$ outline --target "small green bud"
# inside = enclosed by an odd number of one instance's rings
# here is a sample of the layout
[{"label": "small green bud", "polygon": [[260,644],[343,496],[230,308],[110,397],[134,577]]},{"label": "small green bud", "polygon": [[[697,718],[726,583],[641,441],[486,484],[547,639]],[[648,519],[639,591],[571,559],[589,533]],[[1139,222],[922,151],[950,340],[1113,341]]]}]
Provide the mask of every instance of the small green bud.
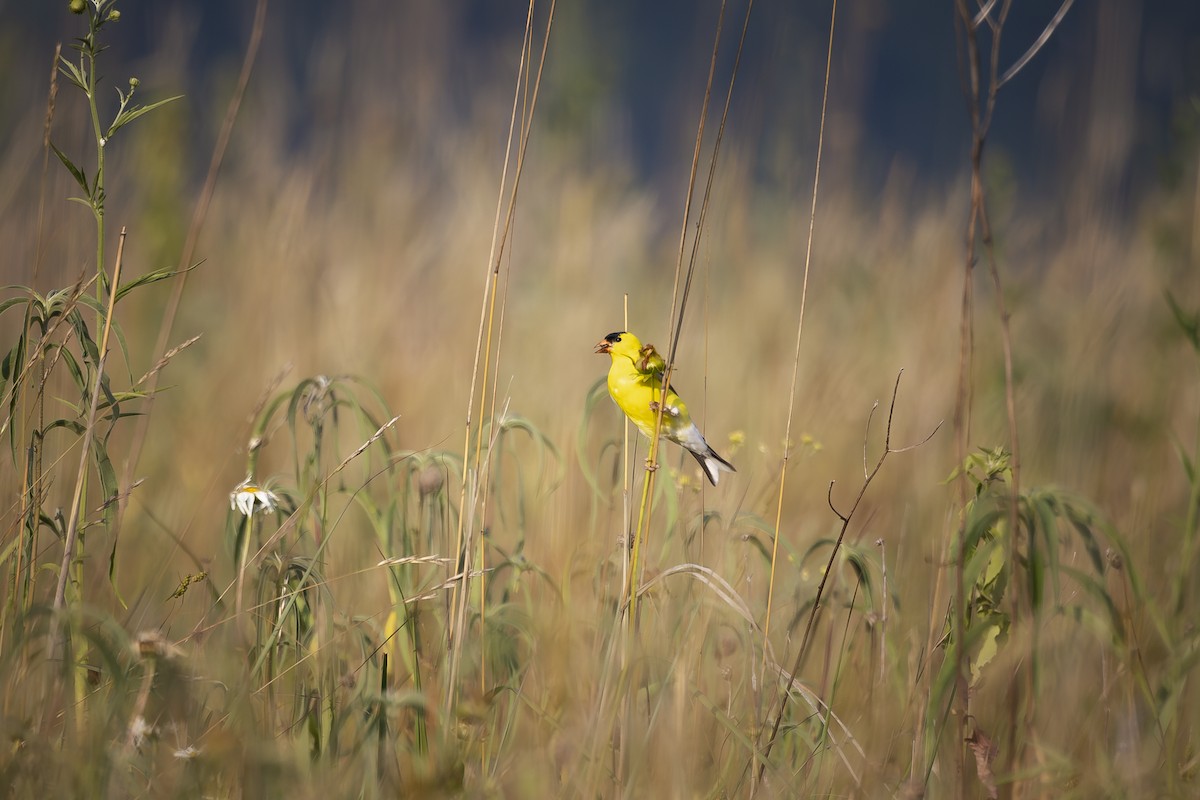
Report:
[{"label": "small green bud", "polygon": [[113,8],[109,13],[107,17],[107,21],[111,22],[115,22],[119,20],[121,15],[119,11]]},{"label": "small green bud", "polygon": [[140,84],[140,80],[136,77],[129,77],[129,85],[132,89],[136,89]]},{"label": "small green bud", "polygon": [[70,12],[74,14],[83,14],[86,9],[86,0],[70,0],[69,7]]}]

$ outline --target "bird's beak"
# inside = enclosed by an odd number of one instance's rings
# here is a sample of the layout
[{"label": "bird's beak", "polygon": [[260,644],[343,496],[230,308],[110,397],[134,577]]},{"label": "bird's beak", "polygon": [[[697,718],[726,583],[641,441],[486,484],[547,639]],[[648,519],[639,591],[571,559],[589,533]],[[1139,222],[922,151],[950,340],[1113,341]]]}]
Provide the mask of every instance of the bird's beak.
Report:
[{"label": "bird's beak", "polygon": [[611,343],[606,340],[602,340],[597,343],[594,353],[599,354],[606,354],[611,353]]}]

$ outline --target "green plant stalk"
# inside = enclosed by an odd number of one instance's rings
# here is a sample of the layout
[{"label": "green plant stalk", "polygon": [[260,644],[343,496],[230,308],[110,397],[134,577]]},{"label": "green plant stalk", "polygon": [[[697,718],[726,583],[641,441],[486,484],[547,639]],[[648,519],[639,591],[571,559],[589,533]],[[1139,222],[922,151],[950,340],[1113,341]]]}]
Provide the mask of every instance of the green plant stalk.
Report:
[{"label": "green plant stalk", "polygon": [[36,401],[38,417],[37,442],[35,447],[33,473],[31,477],[32,505],[30,512],[30,546],[27,567],[28,576],[25,582],[25,599],[24,608],[26,612],[30,609],[36,589],[34,574],[34,554],[39,553],[38,544],[40,529],[39,513],[44,501],[43,464],[45,445],[44,439],[45,423],[45,383],[48,379],[44,347],[39,347],[37,374],[39,382],[39,388]]},{"label": "green plant stalk", "polygon": [[[96,61],[96,36],[102,23],[99,8],[88,6],[89,29],[81,57],[86,60],[87,88],[86,93],[96,146],[97,170],[89,202],[97,227],[96,259],[97,283],[97,302],[102,305],[109,293],[108,318],[104,319],[98,310],[96,315],[97,327],[103,325],[104,333],[91,404],[91,417],[84,443],[72,523],[79,531],[85,524],[85,511],[78,499],[87,495],[88,474],[85,467],[89,449],[100,387],[104,372],[108,339],[115,302],[115,291],[109,291],[104,270],[105,233],[103,200],[105,139],[103,135],[96,99],[97,90]],[[72,601],[81,599],[83,583],[84,538],[77,535],[75,548],[70,548],[71,540],[64,552],[63,568],[55,598],[56,607],[61,607],[65,591],[64,580],[69,573],[74,572]],[[77,700],[81,700],[80,691],[86,693],[86,686],[80,686],[77,674]],[[120,254],[116,269],[120,270]],[[76,550],[68,555],[69,549]]]},{"label": "green plant stalk", "polygon": [[[97,233],[96,255],[97,285],[97,300],[102,303],[108,287],[103,265],[105,245],[104,194],[104,161],[106,140],[103,132],[96,100],[97,91],[96,58],[96,36],[102,23],[99,16],[100,10],[89,5],[88,13],[89,29],[82,55],[87,62],[87,88],[86,93],[96,147],[97,164],[95,181],[88,199],[96,223]],[[97,312],[97,325],[100,325],[100,316]]]},{"label": "green plant stalk", "polygon": [[[417,600],[410,605],[404,589],[404,585],[415,586],[415,565],[389,567],[390,580],[388,584],[389,596],[392,606],[384,632],[388,640],[381,649],[385,660],[389,652],[396,654],[394,671],[402,665],[408,668],[413,682],[413,688],[418,692],[424,692],[420,661],[421,645],[419,626],[420,605]],[[414,720],[414,744],[418,755],[424,757],[428,755],[428,744],[425,708],[414,708],[412,712]],[[402,653],[400,644],[391,644],[389,640],[403,630],[408,640],[407,652]],[[383,672],[380,693],[382,699],[388,688],[387,674]],[[386,735],[386,721],[381,717],[380,737]],[[398,621],[399,613],[404,615],[403,623]],[[381,715],[385,713],[381,704]],[[416,550],[406,550],[411,553]]]},{"label": "green plant stalk", "polygon": [[[630,672],[630,645],[638,629],[639,620],[638,609],[642,543],[652,510],[653,490],[658,467],[657,458],[663,411],[666,405],[664,391],[650,444],[646,463],[637,523],[635,531],[627,576],[628,582],[627,612],[620,650],[621,662],[621,676],[629,690],[624,693],[618,726],[619,734],[616,771],[619,785],[625,784],[624,767],[632,737],[630,727],[633,716],[634,692],[639,683]],[[669,366],[663,381],[663,387],[669,386]],[[629,551],[629,543],[622,539],[622,549]]]},{"label": "green plant stalk", "polygon": [[[632,632],[636,629],[638,623],[639,571],[641,564],[641,546],[652,510],[652,492],[658,467],[657,461],[663,413],[666,404],[664,393],[655,421],[654,434],[651,438],[645,469],[646,473],[644,481],[630,563],[628,591],[628,630]],[[669,385],[669,367],[663,382],[664,387]]]},{"label": "green plant stalk", "polygon": [[237,557],[238,561],[237,566],[237,587],[235,609],[236,616],[240,619],[243,609],[243,597],[245,574],[249,553],[249,544],[252,536],[253,524],[253,513],[246,516],[241,544]]},{"label": "green plant stalk", "polygon": [[[10,574],[9,593],[0,625],[0,652],[4,651],[10,624],[15,620],[18,608],[23,613],[28,611],[31,600],[30,588],[35,573],[32,565],[36,548],[36,540],[38,531],[40,504],[37,500],[39,493],[36,483],[40,456],[37,444],[37,431],[30,433],[30,442],[22,469],[20,526],[25,531],[18,534],[0,557],[0,564],[8,561],[8,552],[12,552],[13,565]],[[28,392],[22,392],[22,403],[28,402]],[[23,335],[27,335],[29,328],[27,319]]]},{"label": "green plant stalk", "polygon": [[[1189,580],[1196,556],[1197,516],[1200,511],[1200,421],[1198,421],[1196,439],[1191,458],[1190,489],[1187,502],[1181,550],[1183,556],[1172,587],[1172,606],[1175,625],[1172,634],[1178,642],[1185,641],[1188,627],[1194,624],[1194,615],[1189,612],[1188,589],[1192,584]],[[1178,711],[1169,725],[1170,732],[1166,752],[1168,788],[1177,792],[1181,757],[1188,749],[1188,725]],[[1176,708],[1186,709],[1192,685],[1186,671],[1172,678],[1182,684]],[[1177,672],[1181,656],[1177,653],[1171,672]]]},{"label": "green plant stalk", "polygon": [[[405,606],[412,656],[412,675],[414,688],[419,692],[424,692],[421,669],[420,652],[419,623],[418,619],[419,607],[415,603],[412,609],[408,609],[406,600]],[[414,709],[415,746],[417,754],[423,757],[428,757],[428,738],[425,708]]]},{"label": "green plant stalk", "polygon": [[[94,67],[89,73],[89,85],[88,100],[97,142],[97,168],[92,205],[92,209],[96,224],[96,266],[98,278],[97,287],[97,299],[102,302],[107,282],[103,267],[105,246],[105,225],[103,201],[105,140],[100,130],[100,125],[95,98],[95,78]],[[97,314],[97,325],[100,321]]]},{"label": "green plant stalk", "polygon": [[[289,592],[286,602],[282,606],[276,605],[278,609],[271,631],[265,641],[261,643],[258,655],[250,670],[251,675],[258,675],[267,663],[279,640],[283,627],[283,621],[287,616],[295,611],[297,603],[303,593],[303,590]],[[326,536],[318,545],[313,556],[300,574],[297,585],[303,587],[307,584],[319,560],[324,554],[326,546],[331,540],[331,536]],[[273,684],[273,675],[267,685]]]},{"label": "green plant stalk", "polygon": [[[460,497],[458,535],[454,558],[463,557],[463,578],[452,592],[452,608],[456,609],[457,619],[451,619],[448,639],[452,651],[445,696],[445,708],[448,713],[453,707],[457,691],[456,683],[460,663],[462,618],[465,614],[469,570],[468,543],[469,533],[465,532],[467,485],[472,410],[481,349],[484,354],[483,383],[480,392],[480,413],[475,466],[479,469],[478,449],[482,439],[483,410],[485,406],[497,283],[505,245],[515,214],[517,192],[519,188],[524,156],[532,127],[524,127],[520,136],[513,180],[503,232],[499,233],[501,215],[519,99],[522,93],[522,77],[526,79],[525,94],[529,97],[527,83],[531,61],[527,57],[533,41],[534,2],[530,0],[522,43],[500,187],[484,289],[484,298],[480,311],[480,323],[467,407],[466,431],[464,436],[463,463],[464,480]],[[551,0],[541,57],[529,107],[522,124],[531,123],[536,105],[557,0]],[[487,322],[487,342],[484,346],[485,317]],[[449,569],[453,575],[453,563]]]},{"label": "green plant stalk", "polygon": [[[61,613],[65,609],[70,575],[73,570],[77,576],[72,593],[72,607],[81,600],[83,592],[83,538],[80,533],[85,516],[83,500],[86,496],[88,471],[87,467],[96,425],[96,416],[106,360],[122,263],[125,234],[123,229],[118,244],[112,287],[109,293],[107,309],[86,424],[63,554],[54,599],[54,608]],[[82,710],[89,692],[86,671],[74,669],[75,705]],[[79,663],[87,657],[88,647],[86,637],[77,652],[72,649],[73,663]],[[63,628],[60,639],[63,644],[70,635],[70,628]],[[75,717],[77,724],[83,725],[85,717],[82,712]],[[70,648],[63,647],[61,652],[65,652]]]},{"label": "green plant stalk", "polygon": [[[480,651],[479,666],[480,696],[485,702],[488,695],[487,678],[487,618],[486,613],[487,599],[485,538],[482,527],[479,538],[477,561],[479,572],[479,595]],[[488,741],[490,737],[483,736],[480,742],[480,775],[487,775],[489,771],[489,762]],[[485,485],[482,514],[486,512],[488,491]],[[486,519],[481,520],[486,528]]]},{"label": "green plant stalk", "polygon": [[[32,601],[32,587],[34,576],[33,558],[37,551],[37,537],[40,521],[39,514],[41,507],[40,495],[41,491],[40,481],[41,451],[39,434],[44,428],[44,392],[39,389],[33,402],[38,412],[38,426],[28,434],[30,443],[26,453],[26,462],[22,469],[21,518],[25,531],[23,543],[14,542],[14,564],[11,575],[10,592],[3,618],[0,622],[0,653],[4,648],[8,630],[18,608],[23,612],[27,612]],[[44,386],[44,343],[40,342],[33,360],[39,388]],[[33,323],[32,314],[34,306],[32,299],[26,307],[22,324],[21,336],[28,342]],[[30,404],[28,388],[22,383],[21,405],[23,409]],[[26,433],[22,432],[16,436],[24,441]],[[22,412],[20,419],[28,419],[30,415]],[[14,380],[13,393],[18,390]]]},{"label": "green plant stalk", "polygon": [[[479,575],[479,635],[480,639],[479,676],[480,696],[486,704],[488,695],[487,646],[487,578],[486,543],[484,533],[488,528],[489,503],[493,478],[489,477],[482,485],[482,499],[480,509],[480,530],[477,559]],[[506,283],[505,292],[501,300],[500,316],[496,333],[496,353],[488,416],[494,427],[494,445],[489,446],[487,458],[499,468],[503,455],[493,456],[498,450],[503,429],[496,411],[499,380],[499,353],[502,341],[510,269],[505,273]],[[489,774],[489,736],[482,736],[480,742],[480,775]],[[499,277],[499,259],[497,259],[495,272],[493,276],[492,302],[493,308]],[[493,309],[489,309],[489,352],[485,358],[485,374],[490,360],[491,336]],[[481,390],[481,424],[483,420],[484,402],[487,396],[487,374]],[[523,165],[523,150],[518,155],[517,168],[519,173]],[[477,449],[475,462],[479,464],[480,454]],[[483,427],[482,423],[479,432],[481,443]]]},{"label": "green plant stalk", "polygon": [[1183,556],[1180,562],[1180,568],[1176,573],[1173,588],[1172,606],[1175,615],[1180,621],[1190,625],[1195,621],[1188,614],[1186,620],[1181,617],[1185,609],[1187,589],[1191,584],[1191,571],[1195,562],[1198,528],[1200,509],[1200,417],[1197,423],[1196,439],[1191,458],[1190,489],[1187,502],[1181,550]]},{"label": "green plant stalk", "polygon": [[[792,448],[791,433],[799,368],[799,362],[815,225],[827,108],[837,10],[837,1],[833,1],[831,9],[821,108],[819,122],[811,204],[794,355],[792,380],[790,386],[785,427],[783,455],[779,470],[779,485],[774,526],[766,607],[764,612],[763,635],[764,643],[769,641],[776,582],[778,550],[786,485],[787,468]],[[760,684],[765,677],[767,665],[767,649],[764,645],[760,666]]]},{"label": "green plant stalk", "polygon": [[451,590],[447,629],[447,640],[451,655],[445,681],[444,712],[448,718],[457,698],[457,683],[461,649],[460,622],[464,616],[470,569],[468,519],[473,515],[467,514],[467,502],[469,495],[473,506],[475,494],[468,491],[470,481],[472,413],[480,352],[484,354],[483,387],[480,391],[480,407],[476,433],[475,468],[479,469],[479,455],[482,445],[482,417],[485,406],[494,309],[496,275],[500,264],[497,258],[494,268],[490,265],[485,279],[484,302],[481,307],[480,328],[467,411],[463,448],[463,478],[460,490],[460,510],[455,547],[448,570],[452,576],[461,557],[462,565],[462,577]]},{"label": "green plant stalk", "polygon": [[[854,606],[862,581],[856,577],[855,587],[848,606],[840,644],[837,650],[837,661],[832,670],[832,685],[828,691],[828,698],[825,702],[825,719],[817,718],[820,723],[812,756],[801,769],[805,771],[813,770],[815,761],[815,772],[809,785],[814,786],[820,783],[820,771],[826,759],[817,760],[816,756],[828,750],[831,741],[830,730],[836,692],[843,678],[843,663],[848,647],[850,624],[855,610]],[[826,654],[825,675],[823,675],[821,697],[826,695],[825,686],[830,682],[829,663],[833,649],[834,627],[830,625]],[[823,794],[831,797],[833,792],[827,787]]]},{"label": "green plant stalk", "polygon": [[[364,443],[354,452],[341,461],[327,477],[323,478],[320,485],[326,484],[336,476],[384,434],[400,417],[396,416],[386,422]],[[324,555],[325,550],[333,536],[327,535],[319,542],[311,559],[297,581],[299,586],[307,583],[316,565]],[[279,626],[275,626],[265,644],[261,645],[259,653],[251,669],[251,674],[258,674],[266,661],[270,648],[274,647],[280,633]],[[303,518],[308,512],[315,500],[318,487],[309,489],[300,505],[289,518],[289,521]],[[256,552],[255,558],[277,541],[290,526],[285,522]],[[283,620],[296,604],[298,593],[293,593],[276,617]]]}]

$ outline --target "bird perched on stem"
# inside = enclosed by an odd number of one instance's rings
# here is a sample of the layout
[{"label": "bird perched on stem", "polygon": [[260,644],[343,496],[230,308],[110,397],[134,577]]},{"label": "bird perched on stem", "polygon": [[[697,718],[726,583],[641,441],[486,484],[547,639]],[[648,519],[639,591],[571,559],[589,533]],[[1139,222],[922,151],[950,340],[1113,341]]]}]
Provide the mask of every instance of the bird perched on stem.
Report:
[{"label": "bird perched on stem", "polygon": [[[610,394],[616,404],[646,437],[652,437],[663,396],[663,375],[666,366],[664,360],[651,344],[644,345],[630,332],[613,332],[597,344],[595,352],[610,354],[611,362],[607,383]],[[717,485],[720,471],[736,472],[732,465],[715,452],[691,418],[686,406],[669,384],[666,389],[665,407],[662,412],[661,434],[686,449],[696,458],[706,476],[713,485]]]}]

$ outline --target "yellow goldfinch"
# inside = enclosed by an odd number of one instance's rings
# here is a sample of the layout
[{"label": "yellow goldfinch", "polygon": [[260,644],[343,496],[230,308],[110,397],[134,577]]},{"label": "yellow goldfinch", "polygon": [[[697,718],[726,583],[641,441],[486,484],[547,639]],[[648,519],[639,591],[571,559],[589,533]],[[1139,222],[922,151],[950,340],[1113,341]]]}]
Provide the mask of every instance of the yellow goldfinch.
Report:
[{"label": "yellow goldfinch", "polygon": [[[627,332],[613,332],[597,344],[595,352],[609,354],[612,361],[607,380],[610,394],[616,404],[646,437],[652,437],[662,397],[662,380],[665,362],[651,344],[643,346],[636,336]],[[668,384],[666,392],[666,405],[662,413],[661,434],[690,452],[697,460],[706,476],[714,486],[718,483],[720,470],[735,472],[734,467],[713,450],[691,418],[685,404]]]}]

